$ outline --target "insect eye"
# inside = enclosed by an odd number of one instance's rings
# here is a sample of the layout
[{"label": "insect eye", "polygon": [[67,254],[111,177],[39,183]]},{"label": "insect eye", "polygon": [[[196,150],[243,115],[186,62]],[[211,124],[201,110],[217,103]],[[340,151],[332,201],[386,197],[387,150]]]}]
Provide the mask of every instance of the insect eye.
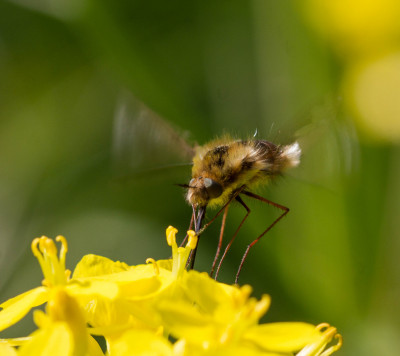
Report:
[{"label": "insect eye", "polygon": [[221,185],[215,181],[209,178],[205,178],[204,181],[204,185],[210,198],[216,198],[220,196],[222,194],[223,190]]}]

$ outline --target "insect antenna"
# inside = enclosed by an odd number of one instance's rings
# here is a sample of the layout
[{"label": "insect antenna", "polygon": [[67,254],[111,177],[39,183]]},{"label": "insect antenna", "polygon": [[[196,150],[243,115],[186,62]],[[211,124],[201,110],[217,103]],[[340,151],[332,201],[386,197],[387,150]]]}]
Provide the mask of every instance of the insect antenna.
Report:
[{"label": "insect antenna", "polygon": [[189,188],[193,188],[195,187],[191,187],[189,184],[185,184],[175,183],[174,185],[184,188],[188,189]]}]

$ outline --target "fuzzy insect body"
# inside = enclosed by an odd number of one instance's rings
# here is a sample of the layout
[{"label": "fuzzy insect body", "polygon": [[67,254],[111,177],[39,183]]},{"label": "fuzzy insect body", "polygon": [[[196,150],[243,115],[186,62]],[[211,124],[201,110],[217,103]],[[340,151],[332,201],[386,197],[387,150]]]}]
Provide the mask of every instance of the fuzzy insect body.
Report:
[{"label": "fuzzy insect body", "polygon": [[186,198],[189,204],[195,207],[220,207],[227,203],[232,196],[237,190],[242,188],[251,189],[258,185],[267,183],[272,179],[282,174],[286,169],[297,166],[300,161],[301,150],[297,142],[290,145],[279,145],[263,140],[234,140],[227,137],[210,142],[203,146],[197,146],[193,159],[192,178],[189,183]]}]

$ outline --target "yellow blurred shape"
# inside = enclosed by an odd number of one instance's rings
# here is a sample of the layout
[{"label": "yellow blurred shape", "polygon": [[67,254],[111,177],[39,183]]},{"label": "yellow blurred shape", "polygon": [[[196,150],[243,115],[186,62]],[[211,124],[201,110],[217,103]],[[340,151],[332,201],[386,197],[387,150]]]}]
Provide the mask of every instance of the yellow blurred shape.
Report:
[{"label": "yellow blurred shape", "polygon": [[387,141],[400,142],[400,52],[396,52],[377,59],[367,61],[362,64],[355,64],[350,68],[347,76],[344,82],[345,95],[350,108],[356,115],[357,122],[362,130],[374,138]]},{"label": "yellow blurred shape", "polygon": [[304,4],[307,16],[316,29],[334,43],[335,47],[346,56],[368,52],[371,53],[377,53],[381,48],[385,48],[398,41],[400,33],[400,0],[383,0],[379,1],[373,0],[307,0]]}]

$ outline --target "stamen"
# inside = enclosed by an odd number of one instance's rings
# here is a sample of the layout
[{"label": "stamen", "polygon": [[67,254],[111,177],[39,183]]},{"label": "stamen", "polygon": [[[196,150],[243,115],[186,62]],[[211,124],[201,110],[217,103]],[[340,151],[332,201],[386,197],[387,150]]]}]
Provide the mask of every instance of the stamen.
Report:
[{"label": "stamen", "polygon": [[[323,352],[320,356],[328,356],[337,351],[342,347],[343,343],[343,339],[341,334],[335,334],[334,338],[338,340],[336,345],[331,346]],[[333,328],[335,331],[336,332],[336,328]]]},{"label": "stamen", "polygon": [[198,240],[198,238],[194,231],[193,230],[189,230],[187,232],[189,239],[188,237],[188,242],[186,246],[192,250],[196,248]]},{"label": "stamen", "polygon": [[[302,349],[296,356],[304,356],[308,355],[319,356],[328,356],[336,351],[341,348],[342,344],[342,336],[339,334],[337,334],[337,329],[331,326],[327,323],[322,323],[318,325],[317,324],[316,329],[322,333],[319,341],[309,345]],[[337,344],[329,347],[325,351],[324,349],[334,338],[338,340]]]},{"label": "stamen", "polygon": [[59,256],[59,260],[61,265],[65,270],[65,264],[66,254],[68,251],[68,244],[64,236],[60,235],[58,235],[55,240],[61,243],[61,246]]},{"label": "stamen", "polygon": [[316,326],[316,329],[320,331],[323,331],[323,329],[328,329],[330,326],[330,324],[326,323],[320,323],[320,324]]},{"label": "stamen", "polygon": [[50,287],[57,285],[65,285],[69,279],[71,272],[65,269],[65,263],[66,253],[68,249],[66,239],[60,235],[55,239],[61,242],[61,247],[59,256],[57,256],[57,248],[53,240],[45,236],[33,240],[31,246],[32,251],[34,255],[38,260],[44,277],[42,284],[43,286]]},{"label": "stamen", "polygon": [[38,249],[38,245],[40,240],[40,238],[36,238],[32,241],[31,246],[31,248],[34,255],[36,257],[40,256],[40,253]]},{"label": "stamen", "polygon": [[258,303],[257,301],[254,311],[254,312],[261,317],[262,316],[266,313],[269,308],[271,301],[271,299],[269,295],[265,294],[263,295],[262,295],[261,299]]},{"label": "stamen", "polygon": [[147,264],[152,263],[155,270],[155,274],[158,275],[160,274],[159,268],[156,261],[152,258],[147,258],[146,261]]},{"label": "stamen", "polygon": [[189,257],[191,251],[195,248],[197,244],[198,238],[194,231],[190,230],[188,232],[188,242],[185,247],[178,247],[176,240],[176,235],[178,231],[175,227],[169,226],[166,230],[166,234],[167,242],[172,248],[172,261],[173,259],[172,273],[175,277],[182,276],[186,266],[187,261]]},{"label": "stamen", "polygon": [[176,245],[176,235],[178,231],[177,229],[172,226],[170,226],[166,229],[166,233],[167,241],[168,245],[171,246]]},{"label": "stamen", "polygon": [[327,339],[329,343],[337,332],[337,330],[336,328],[331,326],[327,323],[322,323],[316,326],[317,330],[321,331],[322,332],[325,339],[326,341]]},{"label": "stamen", "polygon": [[45,262],[42,253],[40,252],[38,247],[40,242],[40,238],[35,238],[32,242],[31,244],[31,248],[34,256],[38,259],[40,265],[43,273],[44,275],[45,267]]},{"label": "stamen", "polygon": [[240,305],[241,305],[245,304],[252,292],[252,287],[249,285],[243,285],[240,289],[240,297],[239,301]]},{"label": "stamen", "polygon": [[42,238],[40,240],[39,247],[41,251],[45,256],[46,254],[52,257],[56,257],[57,255],[57,249],[54,243],[54,241],[44,236],[42,236]]}]

